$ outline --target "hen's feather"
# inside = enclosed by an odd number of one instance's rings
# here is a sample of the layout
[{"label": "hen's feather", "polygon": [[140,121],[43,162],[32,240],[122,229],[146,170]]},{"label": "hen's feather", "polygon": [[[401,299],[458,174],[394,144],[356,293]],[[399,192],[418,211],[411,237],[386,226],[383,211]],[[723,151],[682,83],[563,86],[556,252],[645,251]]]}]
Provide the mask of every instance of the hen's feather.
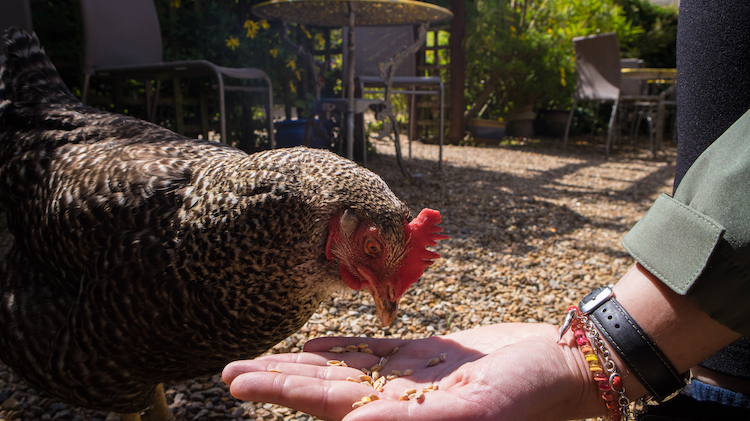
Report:
[{"label": "hen's feather", "polygon": [[83,106],[67,89],[34,37],[13,29],[6,34],[6,57],[0,90],[0,199],[6,210],[14,242],[0,278],[0,358],[32,385],[76,405],[130,413],[146,408],[155,384],[216,372],[233,359],[255,357],[300,328],[316,310],[321,300],[342,286],[336,264],[325,258],[328,221],[348,208],[377,227],[397,255],[406,253],[403,223],[411,219],[410,212],[377,175],[331,153],[303,148],[269,151],[250,155],[222,144],[188,139],[153,124]]}]

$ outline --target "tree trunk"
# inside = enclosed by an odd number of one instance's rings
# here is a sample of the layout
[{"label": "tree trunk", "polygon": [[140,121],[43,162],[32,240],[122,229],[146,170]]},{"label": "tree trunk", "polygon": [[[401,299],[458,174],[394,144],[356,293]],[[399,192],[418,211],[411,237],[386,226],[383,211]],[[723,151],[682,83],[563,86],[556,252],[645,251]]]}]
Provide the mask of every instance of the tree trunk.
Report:
[{"label": "tree trunk", "polygon": [[451,121],[450,138],[450,143],[457,144],[463,139],[465,128],[464,110],[466,104],[464,91],[466,67],[464,48],[463,44],[465,35],[466,13],[465,0],[451,0],[451,9],[454,14],[451,24],[450,45],[450,61],[451,65],[450,72],[450,117]]}]

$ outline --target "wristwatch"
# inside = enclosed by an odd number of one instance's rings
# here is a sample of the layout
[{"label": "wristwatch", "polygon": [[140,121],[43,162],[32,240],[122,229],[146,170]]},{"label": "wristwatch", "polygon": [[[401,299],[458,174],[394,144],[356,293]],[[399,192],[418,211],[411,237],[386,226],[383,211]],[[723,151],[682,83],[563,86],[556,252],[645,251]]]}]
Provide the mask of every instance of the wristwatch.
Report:
[{"label": "wristwatch", "polygon": [[650,338],[630,316],[615,298],[614,293],[610,287],[600,287],[590,293],[580,302],[579,307],[582,313],[588,315],[603,337],[628,366],[631,371],[646,388],[649,393],[651,401],[661,402],[670,398],[678,392],[687,384],[689,377],[689,372],[679,374],[668,360]]}]

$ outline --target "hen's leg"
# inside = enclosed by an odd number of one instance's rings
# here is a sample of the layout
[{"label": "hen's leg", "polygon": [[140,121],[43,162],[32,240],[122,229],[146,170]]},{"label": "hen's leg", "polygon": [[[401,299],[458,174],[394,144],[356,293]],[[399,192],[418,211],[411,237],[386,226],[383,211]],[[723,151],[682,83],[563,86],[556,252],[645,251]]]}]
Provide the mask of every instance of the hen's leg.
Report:
[{"label": "hen's leg", "polygon": [[174,421],[175,418],[167,403],[164,391],[163,384],[159,382],[153,394],[151,406],[146,412],[143,418],[144,421]]},{"label": "hen's leg", "polygon": [[122,421],[142,421],[141,418],[140,413],[121,413],[119,414],[118,414],[121,420]]}]

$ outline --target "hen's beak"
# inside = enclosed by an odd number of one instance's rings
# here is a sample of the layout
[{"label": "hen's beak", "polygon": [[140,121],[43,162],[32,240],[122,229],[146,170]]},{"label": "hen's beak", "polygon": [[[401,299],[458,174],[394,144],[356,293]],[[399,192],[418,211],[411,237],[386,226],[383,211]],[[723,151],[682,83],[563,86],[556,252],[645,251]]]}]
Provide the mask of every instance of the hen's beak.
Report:
[{"label": "hen's beak", "polygon": [[398,304],[400,297],[397,298],[393,287],[388,281],[383,289],[383,283],[377,283],[374,277],[370,271],[363,268],[357,268],[361,277],[367,280],[366,286],[374,300],[377,312],[383,327],[389,326],[395,318],[398,310]]},{"label": "hen's beak", "polygon": [[395,318],[398,310],[398,300],[394,301],[382,296],[376,292],[372,294],[375,304],[378,315],[381,321],[383,327],[389,326]]}]

